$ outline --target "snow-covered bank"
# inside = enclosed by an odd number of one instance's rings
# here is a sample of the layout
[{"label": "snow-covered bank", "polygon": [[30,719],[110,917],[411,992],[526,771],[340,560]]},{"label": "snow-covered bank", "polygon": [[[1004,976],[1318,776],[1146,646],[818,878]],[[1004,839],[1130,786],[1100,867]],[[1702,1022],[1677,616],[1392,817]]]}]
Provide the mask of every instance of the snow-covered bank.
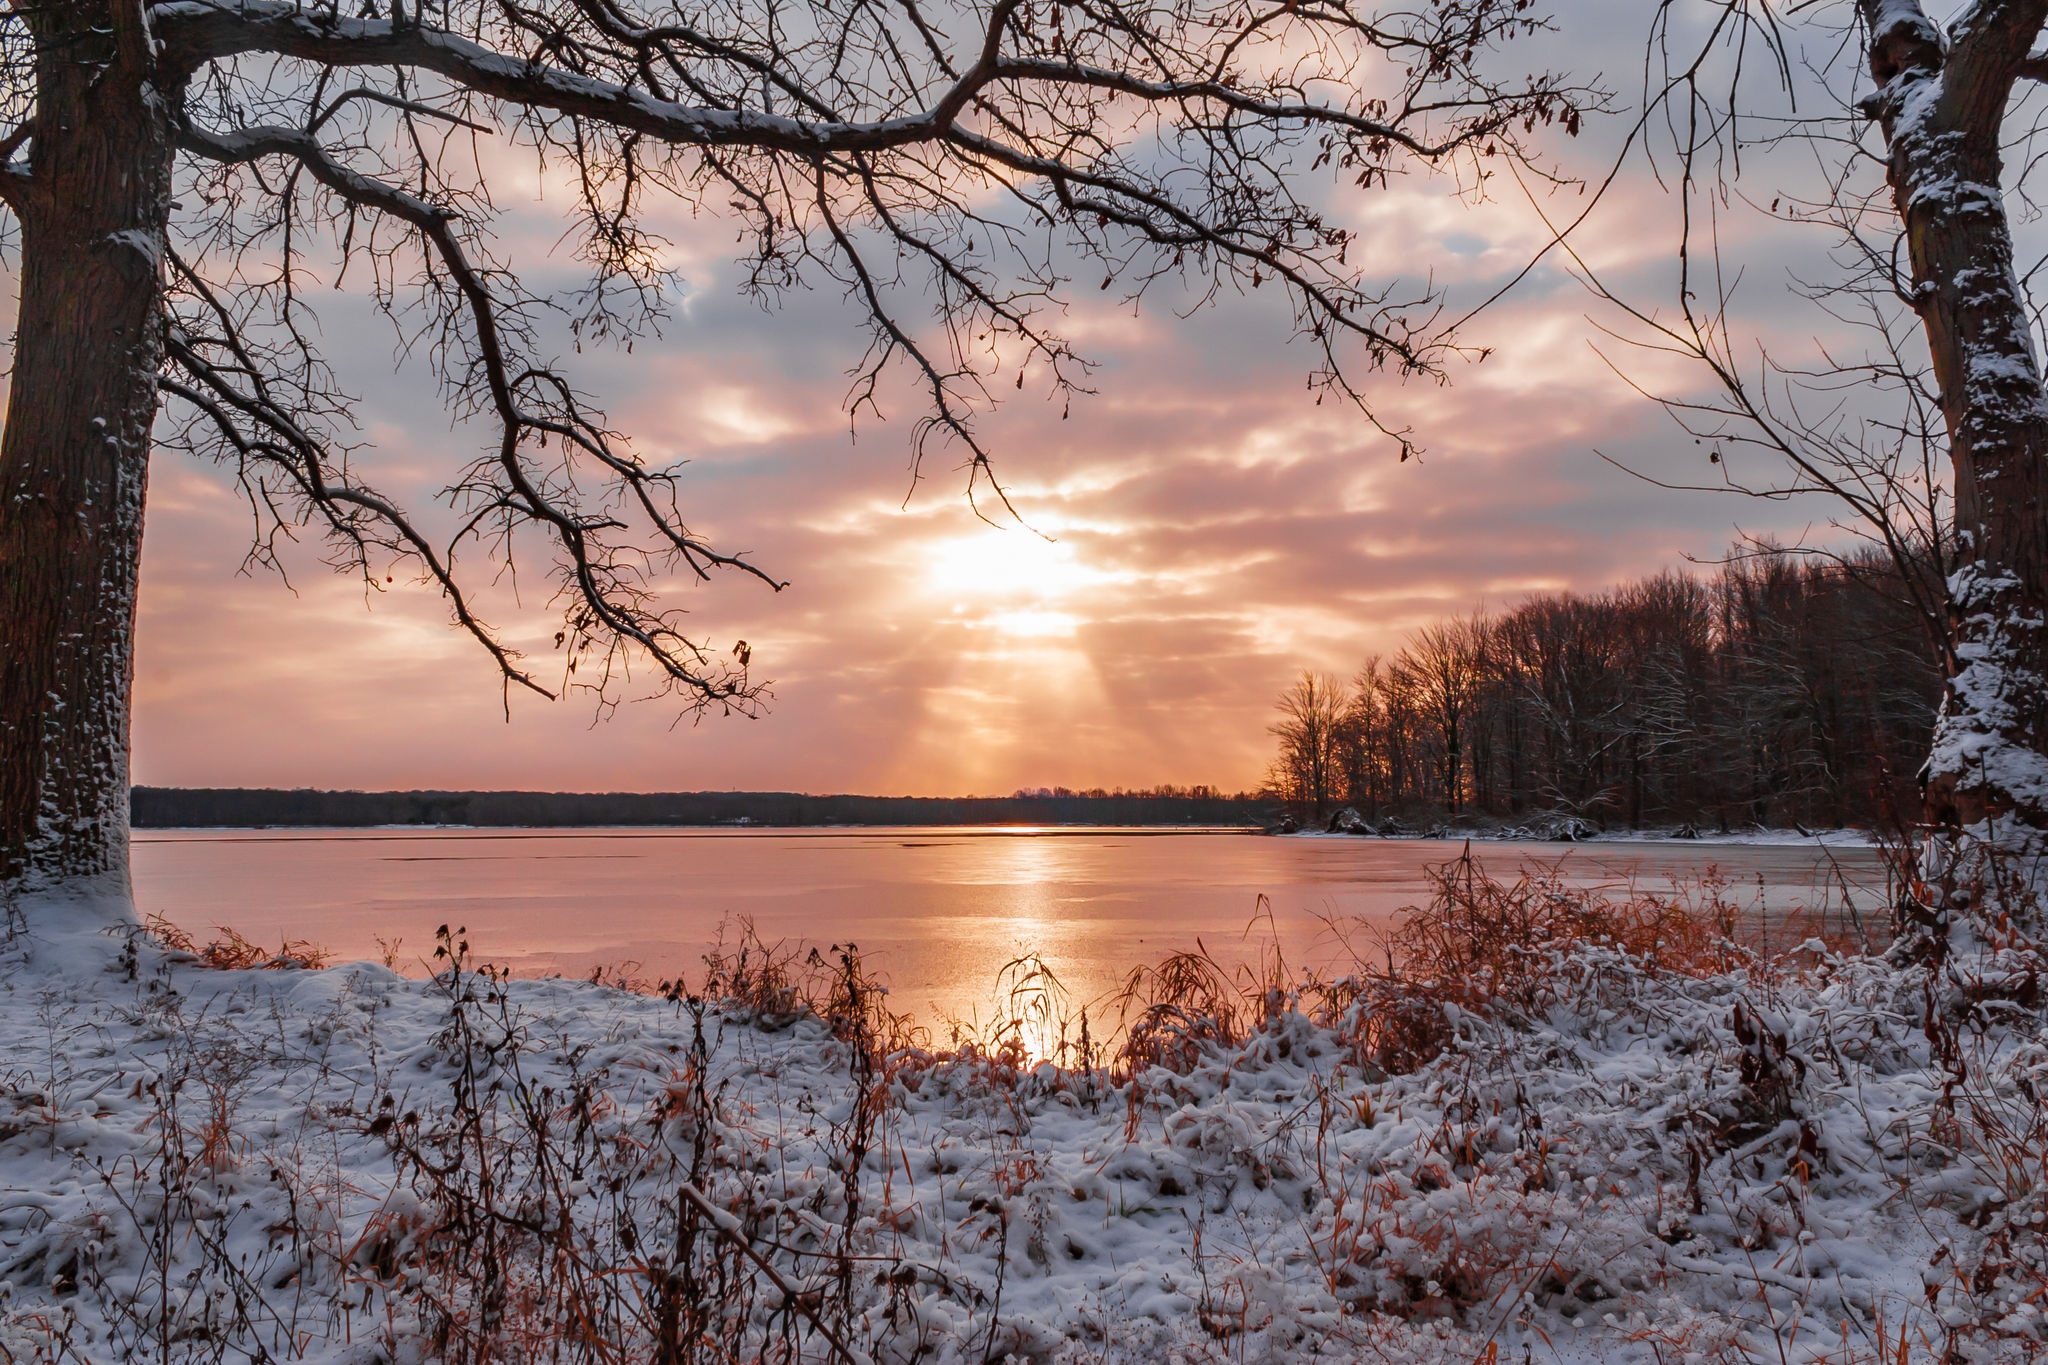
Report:
[{"label": "snow-covered bank", "polygon": [[505,980],[466,964],[424,983],[364,963],[318,971],[213,971],[144,943],[52,952],[14,941],[0,969],[0,1360],[420,1359],[1029,1361],[1270,1360],[1858,1361],[2027,1360],[2043,1350],[2047,1058],[2037,1007],[1949,1020],[1919,973],[1829,958],[1797,976],[1715,942],[1707,920],[1657,902],[1614,913],[1552,882],[1505,889],[1480,882],[1418,919],[1403,947],[1435,982],[1228,983],[1198,959],[1171,959],[1141,983],[1123,1054],[1033,1065],[1004,1045],[1046,1028],[1058,1002],[1021,976],[1008,1031],[945,1055],[904,1042],[852,960],[824,953],[812,967],[734,955],[714,965],[719,1006],[560,981]]},{"label": "snow-covered bank", "polygon": [[1601,831],[1587,837],[1587,842],[1648,842],[1690,844],[1705,846],[1803,846],[1867,848],[1880,846],[1879,840],[1869,831],[1857,829],[1806,830],[1775,828],[1756,828],[1723,832],[1681,833],[1667,829],[1622,830]]},{"label": "snow-covered bank", "polygon": [[1724,846],[1880,848],[1880,840],[1870,831],[1858,829],[1807,830],[1758,827],[1744,830],[1683,832],[1667,828],[1590,830],[1566,839],[1519,827],[1472,829],[1445,827],[1424,832],[1379,834],[1367,832],[1308,830],[1286,831],[1277,837],[1304,839],[1384,838],[1447,843],[1535,842],[1564,844],[1583,843],[1663,843],[1702,847]]}]

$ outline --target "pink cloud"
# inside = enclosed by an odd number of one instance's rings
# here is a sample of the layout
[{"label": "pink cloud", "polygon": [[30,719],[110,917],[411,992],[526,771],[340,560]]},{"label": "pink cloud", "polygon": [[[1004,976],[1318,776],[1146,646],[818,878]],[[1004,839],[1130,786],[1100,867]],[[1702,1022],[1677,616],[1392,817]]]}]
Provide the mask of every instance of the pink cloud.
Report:
[{"label": "pink cloud", "polygon": [[[1738,515],[1766,530],[1753,508],[1657,491],[1602,464],[1593,446],[1663,468],[1687,445],[1591,351],[1586,296],[1549,267],[1472,325],[1468,340],[1495,348],[1445,386],[1380,377],[1368,387],[1387,419],[1414,426],[1428,454],[1406,465],[1354,411],[1308,392],[1309,348],[1289,345],[1285,300],[1270,288],[1179,321],[1165,295],[1138,314],[1091,295],[1065,321],[1101,369],[1065,418],[1033,377],[982,428],[1029,529],[988,527],[966,509],[955,454],[935,450],[913,489],[907,447],[922,397],[899,376],[883,387],[884,422],[864,418],[852,440],[841,404],[862,343],[849,306],[832,293],[794,293],[772,314],[732,296],[729,230],[703,219],[673,225],[690,291],[657,340],[571,359],[648,458],[689,460],[681,486],[691,526],[791,581],[781,595],[739,577],[673,587],[695,630],[721,649],[744,637],[776,693],[766,718],[676,723],[670,704],[630,705],[596,726],[588,702],[514,699],[507,723],[493,670],[429,592],[402,582],[372,593],[327,575],[314,545],[288,556],[296,596],[269,575],[238,576],[248,518],[219,472],[159,460],[144,561],[135,777],[150,784],[604,789],[759,788],[937,793],[1045,784],[1256,783],[1265,762],[1271,698],[1303,665],[1346,672],[1427,620],[1543,590],[1592,587],[1722,548]],[[328,300],[329,339],[351,388],[375,395],[363,467],[417,508],[484,437],[450,421],[419,366],[388,372],[388,329],[353,298]],[[1421,184],[1359,208],[1377,270],[1433,273],[1462,296],[1479,297],[1520,266],[1538,233],[1510,204],[1474,211]],[[548,667],[553,623],[531,546],[522,602],[506,586],[483,592],[484,612]],[[1583,245],[1629,271],[1661,267],[1642,234],[1602,226]],[[520,209],[510,238],[544,248],[552,207]],[[1655,188],[1629,183],[1622,199],[1649,204]]]}]

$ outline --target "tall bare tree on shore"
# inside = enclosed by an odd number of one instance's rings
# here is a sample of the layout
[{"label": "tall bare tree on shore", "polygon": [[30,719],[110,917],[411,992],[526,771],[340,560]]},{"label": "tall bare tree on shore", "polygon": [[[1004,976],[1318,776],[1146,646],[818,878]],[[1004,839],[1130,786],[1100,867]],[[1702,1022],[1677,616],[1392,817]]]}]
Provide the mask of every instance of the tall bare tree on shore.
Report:
[{"label": "tall bare tree on shore", "polygon": [[2019,82],[2048,75],[2033,49],[2048,18],[2048,0],[1998,0],[1970,5],[1943,36],[1915,0],[1859,0],[1873,90],[1857,106],[1883,132],[1891,197],[1902,228],[1910,274],[1897,283],[1925,330],[1953,461],[1957,566],[1949,581],[1955,663],[1926,774],[1930,818],[2032,865],[2048,857],[2048,503],[2048,407],[2027,299],[2016,277],[2002,185],[2005,124]]},{"label": "tall bare tree on shore", "polygon": [[1329,676],[1305,670],[1275,703],[1281,717],[1268,727],[1279,742],[1279,751],[1271,770],[1269,785],[1281,800],[1309,808],[1318,824],[1340,792],[1344,769],[1344,750],[1351,698],[1341,682]]},{"label": "tall bare tree on shore", "polygon": [[[1006,371],[1072,392],[1086,369],[1053,324],[1071,281],[1138,294],[1167,276],[1203,292],[1267,284],[1287,295],[1325,387],[1358,400],[1352,380],[1375,368],[1437,376],[1459,351],[1427,288],[1371,281],[1294,177],[1310,161],[1368,189],[1407,169],[1453,169],[1464,187],[1545,123],[1577,124],[1580,97],[1554,76],[1495,75],[1502,47],[1540,24],[1524,0],[1455,0],[1375,11],[1318,0],[1265,9],[1217,0],[957,0],[933,9],[916,0],[684,0],[14,0],[0,16],[0,200],[18,227],[20,309],[0,470],[0,892],[88,889],[124,907],[133,622],[148,459],[154,443],[223,461],[250,497],[263,560],[277,528],[316,527],[340,567],[379,587],[400,572],[435,588],[513,688],[555,692],[480,613],[461,553],[504,565],[531,539],[549,564],[574,682],[612,698],[631,663],[688,709],[751,710],[761,695],[745,649],[717,655],[655,593],[668,577],[772,574],[691,532],[671,462],[642,458],[541,346],[541,315],[564,308],[581,339],[628,339],[659,321],[668,273],[652,215],[667,201],[730,215],[744,228],[746,288],[764,295],[827,281],[865,316],[873,343],[854,368],[853,408],[872,406],[885,371],[900,366],[927,394],[918,440],[948,446],[967,468],[970,496],[1001,497],[973,423]],[[372,483],[344,395],[314,344],[307,272],[349,265],[399,326],[403,351],[436,368],[454,408],[495,433],[447,478],[458,527],[442,537]],[[591,278],[582,293],[548,298],[522,282],[493,236],[490,175],[510,147],[567,186],[575,204],[570,237]]]},{"label": "tall bare tree on shore", "polygon": [[[1938,954],[1963,943],[2048,936],[2048,420],[2031,283],[2017,269],[2008,194],[2026,195],[2039,158],[2005,162],[2006,150],[2043,131],[2040,101],[2025,98],[2048,74],[2041,43],[2048,0],[1969,0],[1935,16],[1918,0],[1840,0],[1786,7],[1755,0],[1661,1],[1652,43],[1664,59],[1648,102],[1671,137],[1684,213],[1677,289],[1658,310],[1596,279],[1594,286],[1642,324],[1636,340],[1705,365],[1716,382],[1712,394],[1664,398],[1714,461],[1721,486],[1772,497],[1811,491],[1831,496],[1901,565],[1900,582],[1920,596],[1927,562],[1939,565],[1936,596],[1922,604],[1949,676],[1924,779],[1925,838],[1917,937]],[[1731,321],[1742,263],[1723,259],[1720,225],[1743,205],[1832,234],[1834,274],[1796,282],[1834,332],[1861,336],[1807,358],[1774,353]],[[1785,463],[1790,478],[1737,471],[1740,455],[1760,450]],[[1790,145],[1804,170],[1765,184],[1770,151]],[[1929,458],[1946,446],[1946,479]]]},{"label": "tall bare tree on shore", "polygon": [[1470,722],[1482,676],[1485,620],[1477,614],[1470,618],[1455,618],[1422,626],[1395,660],[1394,668],[1430,728],[1439,771],[1437,782],[1445,807],[1455,815],[1464,809],[1468,783],[1468,747],[1471,739]]}]

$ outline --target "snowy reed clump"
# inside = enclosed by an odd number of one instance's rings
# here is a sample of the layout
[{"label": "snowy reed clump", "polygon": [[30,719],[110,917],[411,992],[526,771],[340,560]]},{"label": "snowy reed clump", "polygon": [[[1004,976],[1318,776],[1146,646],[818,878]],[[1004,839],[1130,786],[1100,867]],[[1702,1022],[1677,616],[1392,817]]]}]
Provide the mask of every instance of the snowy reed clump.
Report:
[{"label": "snowy reed clump", "polygon": [[963,1362],[1181,1360],[2005,1362],[2048,1358],[2048,1127],[2042,1007],[2007,944],[1993,993],[1960,960],[1906,966],[1821,945],[1771,959],[1737,942],[1737,912],[1712,881],[1684,895],[1600,894],[1536,872],[1507,884],[1463,858],[1438,872],[1435,899],[1342,981],[1291,975],[1275,953],[1249,973],[1184,953],[1132,975],[1110,1047],[1037,960],[1012,965],[994,1026],[935,1046],[890,1009],[853,948],[782,952],[746,936],[694,980],[644,988],[514,979],[473,963],[460,931],[444,932],[426,982],[366,964],[304,971],[305,950],[176,949],[137,936],[84,969],[17,934],[0,979],[0,1361]]}]

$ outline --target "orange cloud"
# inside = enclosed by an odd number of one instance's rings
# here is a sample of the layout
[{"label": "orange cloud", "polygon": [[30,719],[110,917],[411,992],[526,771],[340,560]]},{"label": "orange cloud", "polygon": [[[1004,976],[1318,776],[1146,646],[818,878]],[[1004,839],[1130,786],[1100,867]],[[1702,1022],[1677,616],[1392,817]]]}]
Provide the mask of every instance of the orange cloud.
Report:
[{"label": "orange cloud", "polygon": [[[509,723],[490,663],[451,629],[433,594],[401,582],[378,592],[328,576],[313,544],[287,556],[296,594],[266,574],[238,575],[249,518],[221,472],[161,461],[153,479],[141,607],[134,775],[148,784],[601,789],[774,788],[922,793],[1006,791],[1024,785],[1255,784],[1265,763],[1271,698],[1302,665],[1346,672],[1429,619],[1541,590],[1594,586],[1722,547],[1738,515],[1757,530],[1802,526],[1809,514],[1668,493],[1617,474],[1592,447],[1668,472],[1694,454],[1593,352],[1588,297],[1551,265],[1472,323],[1465,339],[1494,351],[1484,363],[1455,365],[1451,386],[1369,377],[1369,393],[1390,425],[1412,425],[1428,453],[1404,465],[1360,415],[1306,387],[1320,357],[1291,341],[1285,299],[1270,287],[1178,320],[1172,295],[1150,299],[1140,315],[1091,295],[1062,324],[1101,366],[1067,415],[1031,382],[982,427],[1026,527],[986,525],[967,509],[957,453],[934,449],[914,484],[907,450],[924,399],[904,375],[882,386],[883,414],[848,433],[845,372],[864,347],[854,310],[833,292],[792,292],[773,313],[734,296],[729,230],[711,219],[670,226],[689,292],[656,339],[570,361],[648,458],[687,460],[680,488],[691,527],[791,581],[781,595],[740,577],[671,587],[693,630],[722,650],[743,637],[776,695],[765,719],[681,723],[663,702],[627,706],[595,726],[588,702],[513,698]],[[1476,209],[1425,183],[1332,202],[1355,217],[1375,272],[1432,275],[1468,304],[1505,282],[1541,240],[1540,225],[1508,199]],[[417,364],[390,373],[387,327],[348,295],[320,301],[345,384],[376,396],[363,468],[417,508],[487,437],[452,421]],[[485,589],[482,610],[545,665],[553,637],[536,545],[524,547],[522,580]],[[1639,224],[1600,219],[1582,248],[1614,269],[1654,275],[1664,261]],[[547,246],[550,204],[515,214],[511,238]],[[1616,199],[1631,214],[1658,212],[1655,186],[1630,181]]]}]

